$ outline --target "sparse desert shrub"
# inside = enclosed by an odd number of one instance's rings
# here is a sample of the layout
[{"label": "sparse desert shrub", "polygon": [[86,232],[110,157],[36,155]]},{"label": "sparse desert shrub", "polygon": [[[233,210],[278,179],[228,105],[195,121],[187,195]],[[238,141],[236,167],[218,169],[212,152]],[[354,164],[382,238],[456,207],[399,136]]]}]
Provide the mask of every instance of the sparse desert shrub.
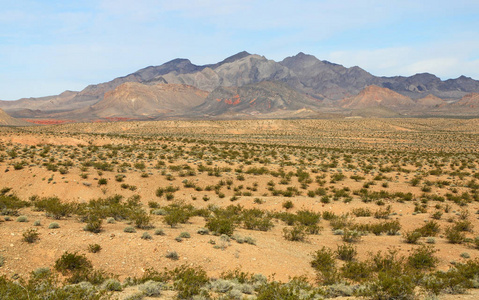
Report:
[{"label": "sparse desert shrub", "polygon": [[181,232],[179,236],[179,237],[184,238],[191,238],[191,235],[187,232]]},{"label": "sparse desert shrub", "polygon": [[179,256],[176,251],[168,251],[166,255],[165,256],[165,257],[170,259],[173,260],[178,260],[179,258]]},{"label": "sparse desert shrub", "polygon": [[294,205],[292,201],[290,200],[283,202],[282,207],[286,209],[290,209],[293,208]]},{"label": "sparse desert shrub", "polygon": [[411,244],[417,244],[417,243],[422,236],[422,235],[420,232],[416,231],[408,231],[410,232],[406,232],[403,234],[404,240],[405,242]]},{"label": "sparse desert shrub", "polygon": [[333,213],[335,212],[328,211],[324,211],[322,214],[323,219],[326,220],[330,221],[331,220],[335,219],[337,216]]},{"label": "sparse desert shrub", "polygon": [[415,269],[424,270],[430,270],[434,269],[437,265],[440,260],[434,256],[434,253],[438,251],[431,246],[422,245],[421,247],[414,249],[407,259],[409,265]]},{"label": "sparse desert shrub", "polygon": [[18,217],[16,221],[19,222],[28,222],[28,218],[25,216],[21,216],[19,217]]},{"label": "sparse desert shrub", "polygon": [[141,239],[147,240],[151,240],[152,238],[152,237],[148,232],[144,232],[141,237]]},{"label": "sparse desert shrub", "polygon": [[235,226],[234,221],[232,218],[220,216],[215,216],[215,217],[208,219],[205,226],[211,231],[218,235],[220,235],[224,234],[230,236],[232,235],[235,229]]},{"label": "sparse desert shrub", "polygon": [[183,266],[175,268],[174,270],[170,271],[170,275],[173,279],[175,288],[178,292],[177,297],[180,299],[190,299],[194,296],[203,294],[204,296],[208,296],[206,292],[203,290],[201,288],[208,283],[209,280],[204,270],[198,267],[196,268],[183,265]]},{"label": "sparse desert shrub", "polygon": [[46,198],[38,199],[33,202],[35,207],[39,211],[45,211],[47,217],[50,217],[54,219],[60,219],[66,217],[75,212],[75,205],[68,203],[62,203],[59,198],[55,197]]},{"label": "sparse desert shrub", "polygon": [[414,281],[412,276],[408,274],[397,274],[393,272],[380,272],[377,279],[369,283],[365,289],[360,292],[360,295],[365,296],[369,299],[376,300],[411,300],[416,298],[415,296],[414,289],[416,285]]},{"label": "sparse desert shrub", "polygon": [[35,222],[34,220],[33,226],[41,226],[41,224],[40,220],[36,220]]},{"label": "sparse desert shrub", "polygon": [[165,235],[165,233],[163,229],[156,229],[154,233],[155,235],[159,235],[161,236]]},{"label": "sparse desert shrub", "polygon": [[122,291],[122,286],[120,282],[118,280],[114,279],[107,279],[102,285],[103,289],[107,290],[108,291]]},{"label": "sparse desert shrub", "polygon": [[63,275],[67,275],[71,274],[75,272],[86,271],[91,271],[92,265],[90,261],[84,255],[80,255],[75,252],[70,254],[67,250],[55,263],[54,268],[58,271],[62,273]]},{"label": "sparse desert shrub", "polygon": [[186,223],[189,219],[191,215],[191,211],[188,207],[180,205],[174,204],[164,208],[167,212],[167,216],[166,214],[163,219],[164,222],[172,227],[174,227],[179,223]]},{"label": "sparse desert shrub", "polygon": [[334,258],[334,254],[332,250],[323,246],[320,250],[318,250],[312,254],[314,259],[311,261],[311,265],[317,273],[319,281],[326,285],[334,284],[338,279],[338,274],[336,266],[336,262]]},{"label": "sparse desert shrub", "polygon": [[479,249],[479,236],[477,237],[475,237],[473,241],[473,244],[476,249]]},{"label": "sparse desert shrub", "polygon": [[341,276],[356,282],[363,282],[371,278],[373,272],[370,265],[367,261],[363,261],[349,260],[341,267]]},{"label": "sparse desert shrub", "polygon": [[360,241],[361,239],[361,233],[355,230],[344,230],[344,232],[342,236],[342,240],[345,242],[350,243],[355,243]]},{"label": "sparse desert shrub", "polygon": [[35,243],[38,239],[39,241],[39,234],[36,229],[30,229],[22,233],[23,237],[23,241],[29,243]]},{"label": "sparse desert shrub", "polygon": [[149,297],[157,297],[161,295],[161,290],[162,292],[163,284],[160,282],[158,282],[151,280],[148,281],[138,286],[138,289],[143,292],[143,294]]},{"label": "sparse desert shrub", "polygon": [[109,181],[105,178],[100,178],[98,181],[98,185],[106,185],[108,182]]},{"label": "sparse desert shrub", "polygon": [[89,244],[88,247],[88,251],[91,253],[97,253],[103,248],[98,244]]},{"label": "sparse desert shrub", "polygon": [[465,234],[461,231],[457,230],[455,227],[451,226],[446,228],[445,233],[446,238],[450,244],[460,244],[464,242],[465,238]]},{"label": "sparse desert shrub", "polygon": [[436,220],[440,220],[443,214],[441,211],[435,211],[437,212],[433,213],[431,217]]},{"label": "sparse desert shrub", "polygon": [[306,226],[315,225],[320,221],[320,219],[321,215],[312,211],[303,209],[296,212],[296,220],[301,224]]},{"label": "sparse desert shrub", "polygon": [[350,261],[354,260],[355,256],[357,255],[357,251],[356,248],[351,245],[347,244],[342,244],[344,245],[338,245],[337,248],[336,252],[335,252],[338,258],[344,261]]},{"label": "sparse desert shrub", "polygon": [[87,224],[84,226],[84,230],[87,231],[94,233],[98,233],[102,231],[102,219],[100,219],[97,215],[91,214],[87,216],[86,219]]},{"label": "sparse desert shrub", "polygon": [[209,230],[206,228],[199,228],[197,231],[198,234],[203,235],[207,235],[209,234]]},{"label": "sparse desert shrub", "polygon": [[56,229],[60,228],[60,226],[57,222],[53,222],[49,224],[48,228],[51,229]]},{"label": "sparse desert shrub", "polygon": [[252,245],[256,245],[256,240],[253,238],[249,236],[248,236],[244,238],[245,243]]},{"label": "sparse desert shrub", "polygon": [[283,235],[286,240],[293,241],[298,241],[302,242],[306,240],[306,226],[305,226],[301,224],[295,224],[292,228],[287,228],[286,226],[283,230]]},{"label": "sparse desert shrub", "polygon": [[459,231],[467,231],[472,232],[473,230],[472,231],[473,226],[471,221],[463,219],[460,220],[455,222],[454,225],[454,229],[458,230]]},{"label": "sparse desert shrub", "polygon": [[355,215],[357,217],[368,217],[372,215],[372,212],[367,208],[356,208],[352,210],[353,215]]},{"label": "sparse desert shrub", "polygon": [[128,227],[125,227],[123,231],[126,233],[134,233],[136,232],[135,228],[131,226],[126,226]]},{"label": "sparse desert shrub", "polygon": [[129,218],[134,222],[136,228],[143,229],[148,229],[152,227],[150,223],[151,219],[151,218],[145,211],[141,209],[137,209],[132,212]]},{"label": "sparse desert shrub", "polygon": [[425,225],[415,230],[416,231],[420,233],[423,237],[432,236],[430,237],[435,237],[440,231],[440,226],[434,221],[428,221]]}]

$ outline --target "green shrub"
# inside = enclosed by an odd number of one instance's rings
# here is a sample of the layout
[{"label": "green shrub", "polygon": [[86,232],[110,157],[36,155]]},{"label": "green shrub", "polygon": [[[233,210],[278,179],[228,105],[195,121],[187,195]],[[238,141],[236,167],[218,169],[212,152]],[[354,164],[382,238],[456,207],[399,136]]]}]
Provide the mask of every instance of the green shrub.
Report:
[{"label": "green shrub", "polygon": [[291,228],[286,228],[288,227],[283,228],[283,236],[286,240],[291,241],[297,241],[302,242],[306,240],[306,226],[305,226],[301,224],[296,224]]},{"label": "green shrub", "polygon": [[145,211],[141,209],[138,209],[131,212],[129,219],[135,223],[135,227],[141,229],[147,229],[152,228],[151,223],[150,225],[151,217]]},{"label": "green shrub", "polygon": [[415,269],[426,270],[430,270],[434,269],[437,265],[439,261],[433,254],[438,251],[431,246],[424,245],[414,249],[407,259],[409,265]]},{"label": "green shrub", "polygon": [[108,182],[109,181],[105,178],[100,178],[98,181],[98,185],[106,185]]},{"label": "green shrub", "polygon": [[233,219],[225,216],[215,216],[215,217],[208,219],[205,226],[211,231],[218,235],[220,235],[224,234],[230,236],[234,233],[235,227],[235,223]]},{"label": "green shrub", "polygon": [[64,275],[70,275],[75,272],[84,271],[91,271],[92,265],[90,261],[84,255],[80,255],[75,252],[70,254],[67,250],[55,263],[54,268],[58,271]]},{"label": "green shrub", "polygon": [[59,198],[55,197],[45,198],[39,199],[34,201],[35,208],[39,211],[45,211],[47,217],[50,217],[54,219],[60,219],[64,217],[68,217],[71,214],[75,212],[75,205],[68,203],[62,203]]},{"label": "green shrub", "polygon": [[472,225],[471,221],[467,220],[459,220],[454,223],[454,229],[460,231],[466,232],[467,231],[472,232],[473,225]]},{"label": "green shrub", "polygon": [[334,254],[332,250],[323,246],[320,250],[318,250],[312,254],[314,259],[311,261],[311,265],[316,272],[317,272],[318,280],[324,284],[329,285],[337,282],[338,278],[338,272],[336,266],[336,262],[334,258]]},{"label": "green shrub", "polygon": [[189,219],[191,215],[191,212],[187,207],[179,205],[172,205],[165,208],[166,212],[167,210],[167,215],[164,216],[163,220],[164,222],[172,227],[174,227],[179,223],[186,223]]},{"label": "green shrub", "polygon": [[102,219],[100,219],[97,215],[91,214],[92,215],[88,215],[86,220],[87,224],[85,225],[83,229],[86,231],[88,231],[94,233],[98,233],[102,231],[103,230],[102,223]]},{"label": "green shrub", "polygon": [[292,201],[290,200],[283,202],[282,207],[286,209],[290,209],[294,207],[294,205]]},{"label": "green shrub", "polygon": [[373,214],[372,213],[368,208],[356,208],[352,210],[353,215],[355,215],[357,217],[369,217]]},{"label": "green shrub", "polygon": [[341,268],[341,276],[356,282],[364,282],[368,280],[372,277],[373,273],[371,266],[368,262],[360,261],[348,260]]},{"label": "green shrub", "polygon": [[393,272],[380,272],[377,279],[369,283],[366,288],[360,292],[360,295],[365,296],[369,299],[376,300],[411,300],[416,298],[415,296],[414,289],[416,285],[414,281],[412,276],[408,274],[397,274]]},{"label": "green shrub", "polygon": [[342,244],[344,245],[338,245],[337,248],[336,252],[335,252],[338,258],[344,261],[350,261],[354,260],[356,255],[357,255],[357,251],[356,248],[351,245],[347,244]]},{"label": "green shrub", "polygon": [[296,220],[303,225],[308,226],[312,225],[316,225],[320,220],[321,215],[312,211],[303,209],[296,212]]},{"label": "green shrub", "polygon": [[460,244],[464,242],[465,238],[465,234],[461,231],[457,230],[455,227],[451,226],[446,228],[445,233],[446,238],[450,244]]},{"label": "green shrub", "polygon": [[179,299],[190,299],[194,296],[203,294],[204,297],[209,295],[202,289],[209,281],[206,272],[202,269],[198,267],[191,267],[185,265],[175,268],[174,270],[170,271],[170,275],[173,279],[175,288],[178,292],[177,297]]},{"label": "green shrub", "polygon": [[[304,299],[319,299],[320,292],[318,295],[315,294],[313,289],[310,285],[305,278],[300,277],[292,279],[289,283],[283,283],[275,281],[270,282],[266,283],[262,283],[257,290],[257,300],[283,299],[287,300]],[[240,297],[236,297],[232,299],[241,299]]]},{"label": "green shrub", "polygon": [[29,243],[33,243],[39,240],[39,234],[36,229],[30,229],[22,233],[23,237],[23,241]]},{"label": "green shrub", "polygon": [[408,231],[410,232],[406,232],[403,234],[404,240],[405,242],[411,244],[417,244],[418,240],[422,237],[422,234],[420,232],[414,231]]},{"label": "green shrub", "polygon": [[437,223],[436,221],[432,220],[433,221],[428,221],[425,225],[415,230],[415,231],[420,233],[423,237],[428,237],[426,236],[435,237],[440,231],[440,227]]}]

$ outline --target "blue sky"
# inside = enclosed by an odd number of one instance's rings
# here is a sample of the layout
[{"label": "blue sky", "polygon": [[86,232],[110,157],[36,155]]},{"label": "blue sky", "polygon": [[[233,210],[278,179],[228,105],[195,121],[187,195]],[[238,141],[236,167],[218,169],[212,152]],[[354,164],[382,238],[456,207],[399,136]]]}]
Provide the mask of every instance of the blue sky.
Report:
[{"label": "blue sky", "polygon": [[254,1],[250,0],[168,0],[83,0],[75,1],[53,0],[0,0],[0,99],[7,100],[58,94],[66,90],[81,90],[89,84],[104,82],[150,65],[159,65],[175,58],[187,58],[196,64],[214,63],[243,50],[278,61],[301,52],[350,67],[357,65],[377,76],[410,75],[423,72],[433,73],[443,79],[454,78],[463,75],[479,80],[479,0],[438,1],[380,0],[317,0],[275,0]]}]

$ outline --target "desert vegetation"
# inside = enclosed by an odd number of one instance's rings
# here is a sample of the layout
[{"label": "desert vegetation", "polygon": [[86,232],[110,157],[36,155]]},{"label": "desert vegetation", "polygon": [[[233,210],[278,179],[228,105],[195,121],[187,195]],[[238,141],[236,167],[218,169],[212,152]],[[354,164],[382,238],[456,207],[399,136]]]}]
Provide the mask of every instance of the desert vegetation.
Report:
[{"label": "desert vegetation", "polygon": [[314,299],[350,296],[378,299],[413,299],[461,293],[476,293],[479,286],[479,155],[479,123],[475,120],[415,119],[345,119],[337,120],[219,121],[182,121],[75,124],[21,128],[0,128],[0,231],[2,238],[0,262],[0,295],[6,299],[41,299],[53,294],[58,298],[86,299],[159,297],[185,299]]}]

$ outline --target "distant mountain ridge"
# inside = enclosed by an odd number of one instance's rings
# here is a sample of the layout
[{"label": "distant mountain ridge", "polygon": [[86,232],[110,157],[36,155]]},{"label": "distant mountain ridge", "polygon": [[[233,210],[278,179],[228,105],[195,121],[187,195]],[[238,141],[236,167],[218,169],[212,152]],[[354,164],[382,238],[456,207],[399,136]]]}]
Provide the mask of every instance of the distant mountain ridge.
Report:
[{"label": "distant mountain ridge", "polygon": [[[410,76],[381,77],[373,75],[357,66],[348,68],[341,65],[322,60],[302,52],[277,62],[262,56],[243,51],[216,63],[199,66],[186,59],[175,59],[158,66],[150,66],[107,82],[88,86],[80,92],[68,91],[57,96],[22,99],[15,101],[0,101],[0,107],[15,117],[60,118],[79,120],[90,120],[94,118],[118,117],[159,119],[173,116],[185,118],[220,117],[224,115],[241,117],[262,115],[288,117],[288,112],[307,111],[309,116],[319,112],[346,114],[350,110],[382,107],[395,112],[420,111],[419,115],[436,114],[447,114],[459,109],[461,114],[474,114],[477,107],[475,94],[479,94],[479,81],[464,76],[454,79],[442,80],[433,74],[423,73]],[[176,89],[157,88],[176,85]],[[235,104],[236,100],[233,96],[238,96],[240,102]],[[474,111],[467,111],[464,107],[469,107]],[[178,88],[186,85],[190,88]]]},{"label": "distant mountain ridge", "polygon": [[241,86],[262,81],[281,81],[302,92],[310,94],[316,97],[337,100],[357,94],[366,86],[373,85],[387,88],[414,99],[418,99],[430,94],[440,98],[457,100],[469,93],[479,92],[479,81],[464,76],[443,81],[435,75],[427,73],[418,74],[408,77],[399,76],[391,77],[381,77],[375,76],[356,66],[349,68],[326,61],[320,60],[313,56],[301,52],[280,62],[269,60],[264,57],[243,51],[227,58],[218,63],[200,66],[193,64],[187,59],[175,59],[159,66],[152,66],[144,68],[123,77],[119,77],[105,83],[88,86],[75,97],[83,101],[87,98],[94,99],[100,99],[105,92],[113,89],[125,82],[138,82],[147,84],[164,83],[187,84],[207,91],[211,91],[218,87],[231,86]]}]

